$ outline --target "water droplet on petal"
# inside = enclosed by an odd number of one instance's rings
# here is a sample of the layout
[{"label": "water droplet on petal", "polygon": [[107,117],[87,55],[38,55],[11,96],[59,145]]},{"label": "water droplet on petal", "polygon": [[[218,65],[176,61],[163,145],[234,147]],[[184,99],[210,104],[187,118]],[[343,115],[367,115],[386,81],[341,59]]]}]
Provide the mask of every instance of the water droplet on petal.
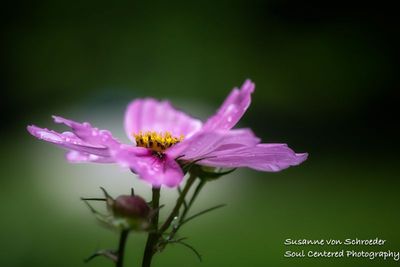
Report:
[{"label": "water droplet on petal", "polygon": [[63,132],[62,135],[71,137],[75,137],[75,136],[72,132],[66,131],[67,132]]},{"label": "water droplet on petal", "polygon": [[109,135],[111,135],[111,132],[107,130],[100,130],[100,134]]},{"label": "water droplet on petal", "polygon": [[107,135],[103,135],[101,139],[102,142],[105,142],[109,140],[109,136]]},{"label": "water droplet on petal", "polygon": [[46,140],[53,142],[62,142],[63,140],[62,138],[57,135],[50,132],[42,131],[38,131],[39,136],[37,136],[41,139]]}]

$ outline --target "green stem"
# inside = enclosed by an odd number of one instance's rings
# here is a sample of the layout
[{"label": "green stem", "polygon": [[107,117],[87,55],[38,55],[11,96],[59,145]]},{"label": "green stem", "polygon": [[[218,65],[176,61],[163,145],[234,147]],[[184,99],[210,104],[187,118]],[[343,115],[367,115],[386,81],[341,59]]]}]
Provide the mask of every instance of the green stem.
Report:
[{"label": "green stem", "polygon": [[[146,244],[144,255],[142,263],[142,267],[150,267],[153,257],[156,252],[156,246],[163,234],[170,226],[175,217],[178,215],[181,208],[185,203],[185,198],[196,179],[196,175],[190,175],[184,187],[181,192],[173,209],[166,220],[158,230],[158,223],[159,217],[157,213],[152,220],[152,229],[153,231],[149,233],[148,238]],[[153,209],[158,209],[159,205],[160,189],[156,188],[153,188],[153,197],[152,199]],[[191,204],[184,208],[184,217],[189,210],[188,209],[193,202],[200,190],[203,185],[199,186],[202,182],[196,187],[194,198],[191,199]]]},{"label": "green stem", "polygon": [[151,226],[151,232],[149,232],[147,240],[145,249],[142,263],[142,267],[150,267],[151,265],[152,259],[156,251],[155,249],[155,245],[157,244],[159,238],[158,229],[158,225],[159,215],[158,211],[159,207],[160,192],[160,188],[157,188],[153,187],[152,190],[152,208],[157,211],[153,218],[152,217]]},{"label": "green stem", "polygon": [[174,219],[179,213],[179,211],[181,207],[185,201],[185,198],[196,178],[196,176],[194,175],[190,175],[178,199],[174,208],[171,212],[169,216],[162,226],[160,227],[159,234],[160,236],[167,230]]},{"label": "green stem", "polygon": [[127,239],[129,232],[129,230],[122,230],[120,236],[118,251],[118,254],[116,263],[116,267],[123,267],[123,263],[124,257],[125,247]]},{"label": "green stem", "polygon": [[180,219],[180,222],[182,222],[185,218],[189,210],[193,204],[198,195],[205,184],[207,182],[204,180],[200,180],[200,181],[195,190],[186,208],[185,208],[183,213]]},{"label": "green stem", "polygon": [[184,209],[182,214],[180,217],[179,222],[175,228],[174,227],[168,237],[169,240],[172,240],[180,228],[185,222],[185,220],[186,216],[194,202],[201,190],[204,186],[206,182],[207,181],[201,180],[200,181],[198,185],[197,185],[193,194],[188,204],[184,206]]}]

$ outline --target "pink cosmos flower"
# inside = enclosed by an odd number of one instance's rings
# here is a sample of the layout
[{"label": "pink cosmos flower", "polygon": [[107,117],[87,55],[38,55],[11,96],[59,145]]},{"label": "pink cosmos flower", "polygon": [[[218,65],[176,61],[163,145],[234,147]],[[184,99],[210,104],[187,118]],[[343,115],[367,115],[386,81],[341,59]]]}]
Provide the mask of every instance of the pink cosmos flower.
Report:
[{"label": "pink cosmos flower", "polygon": [[53,116],[55,122],[64,124],[70,128],[71,132],[60,133],[32,125],[27,127],[28,131],[34,136],[68,150],[66,157],[69,162],[76,163],[86,162],[109,163],[116,163],[128,167],[142,179],[157,187],[164,185],[170,187],[177,187],[183,179],[184,174],[176,159],[192,162],[196,160],[198,165],[228,168],[247,167],[261,171],[274,172],[302,163],[307,157],[307,153],[296,153],[285,144],[263,144],[250,129],[232,129],[244,114],[251,102],[251,95],[256,85],[247,79],[240,89],[233,89],[217,112],[204,123],[176,109],[167,101],[159,101],[151,98],[137,99],[131,102],[126,110],[124,123],[126,134],[134,144],[123,144],[116,140],[109,131],[96,129],[86,122],[80,123],[57,116]]}]

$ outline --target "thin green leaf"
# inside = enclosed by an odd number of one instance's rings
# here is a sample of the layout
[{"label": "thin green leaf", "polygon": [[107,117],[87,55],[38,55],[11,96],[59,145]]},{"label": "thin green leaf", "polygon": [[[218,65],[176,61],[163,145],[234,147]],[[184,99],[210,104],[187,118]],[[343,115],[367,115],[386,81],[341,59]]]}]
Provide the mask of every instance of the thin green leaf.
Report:
[{"label": "thin green leaf", "polygon": [[87,199],[83,198],[80,199],[87,205],[91,212],[97,215],[97,214],[101,215],[103,214],[101,214],[94,209],[92,205],[91,205]]},{"label": "thin green leaf", "polygon": [[226,206],[226,204],[222,204],[215,206],[202,211],[193,215],[189,217],[183,221],[181,222],[180,226],[181,226],[191,220],[202,215],[212,211]]},{"label": "thin green leaf", "polygon": [[183,237],[175,240],[176,242],[180,242],[189,238],[186,237]]},{"label": "thin green leaf", "polygon": [[206,181],[204,180],[200,180],[199,184],[198,184],[193,193],[192,197],[189,202],[188,207],[190,208],[194,202],[201,190],[204,186],[206,183]]},{"label": "thin green leaf", "polygon": [[[177,190],[180,196],[182,194],[182,190],[180,186],[179,187],[178,185]],[[183,200],[183,203],[184,209],[187,209],[187,204],[186,200]]]},{"label": "thin green leaf", "polygon": [[110,211],[111,210],[113,205],[114,205],[114,200],[103,187],[100,187],[100,188],[103,192],[105,196],[106,200],[107,207]]},{"label": "thin green leaf", "polygon": [[180,244],[184,246],[189,249],[196,255],[200,262],[202,262],[202,257],[200,253],[192,246],[188,244],[187,243],[180,240],[176,240],[175,242],[171,242],[173,243]]},{"label": "thin green leaf", "polygon": [[193,161],[187,163],[182,166],[182,168],[184,172],[185,173],[186,173],[192,169],[192,167],[198,166],[196,164],[196,163],[206,159],[213,158],[214,156],[210,157],[205,157],[197,159]]},{"label": "thin green leaf", "polygon": [[95,209],[94,208],[87,200],[83,199],[82,199],[86,205],[87,205],[90,210],[100,222],[105,223],[107,226],[109,223],[109,221],[107,219],[107,215],[105,215],[99,212]]},{"label": "thin green leaf", "polygon": [[210,172],[202,170],[199,171],[199,177],[202,179],[207,179],[211,180],[216,179],[222,176],[230,173],[236,170],[236,168],[234,168],[232,169],[227,171],[221,172]]},{"label": "thin green leaf", "polygon": [[81,198],[81,200],[86,201],[106,201],[106,199],[104,198]]},{"label": "thin green leaf", "polygon": [[107,200],[109,198],[113,199],[103,187],[100,187],[100,188],[103,192]]},{"label": "thin green leaf", "polygon": [[95,252],[83,261],[86,263],[87,263],[94,259],[95,258],[99,256],[103,256],[115,262],[117,262],[118,257],[117,256],[115,252],[110,250],[100,250]]}]

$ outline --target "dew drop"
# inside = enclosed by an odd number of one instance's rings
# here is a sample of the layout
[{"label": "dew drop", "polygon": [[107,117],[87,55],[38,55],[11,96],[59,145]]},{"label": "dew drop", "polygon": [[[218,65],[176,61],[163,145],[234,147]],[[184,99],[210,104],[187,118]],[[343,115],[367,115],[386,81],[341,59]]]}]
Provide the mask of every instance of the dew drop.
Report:
[{"label": "dew drop", "polygon": [[172,224],[173,228],[179,227],[178,226],[179,222],[178,221],[178,216],[175,216],[172,222]]},{"label": "dew drop", "polygon": [[42,131],[38,132],[39,134],[39,138],[43,140],[47,140],[55,142],[61,142],[63,141],[61,137],[57,136],[57,135],[50,132]]},{"label": "dew drop", "polygon": [[105,142],[109,140],[109,135],[103,135],[101,139],[103,141],[101,142]]}]

